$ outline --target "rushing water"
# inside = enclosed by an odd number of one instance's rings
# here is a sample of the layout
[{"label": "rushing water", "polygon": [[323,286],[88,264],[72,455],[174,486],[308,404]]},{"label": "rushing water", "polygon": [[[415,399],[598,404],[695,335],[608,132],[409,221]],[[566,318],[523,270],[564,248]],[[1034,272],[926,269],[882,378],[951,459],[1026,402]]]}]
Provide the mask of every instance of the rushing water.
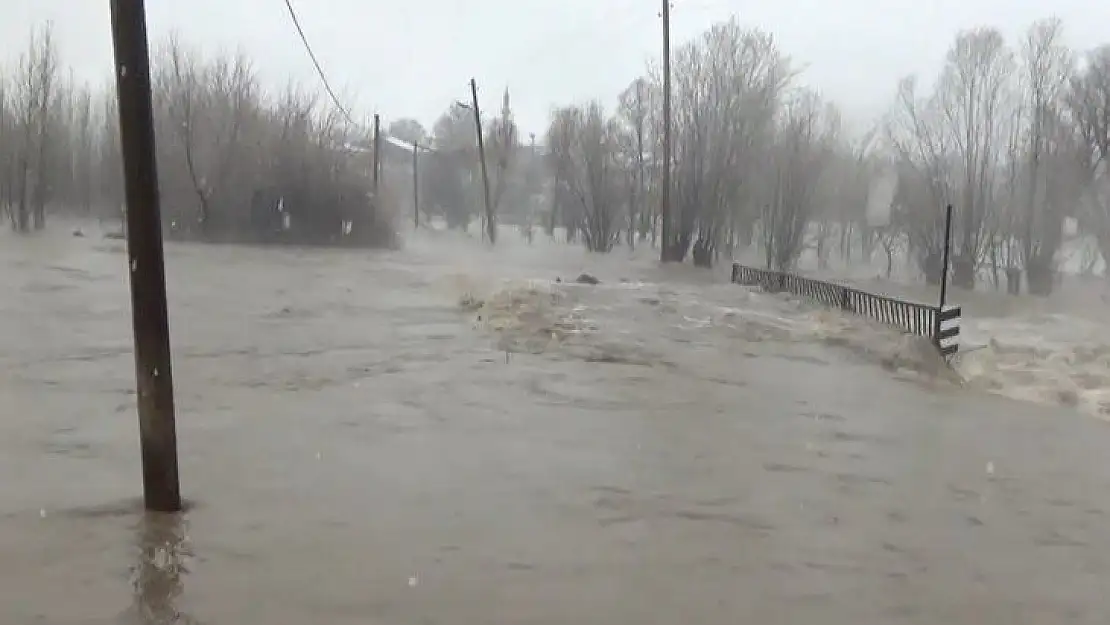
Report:
[{"label": "rushing water", "polygon": [[[138,509],[139,478],[125,259],[120,243],[55,231],[43,237],[0,240],[0,342],[0,622],[6,623],[637,623],[1101,623],[1109,606],[1101,588],[1110,567],[1110,468],[1104,459],[1110,436],[1096,419],[980,393],[943,368],[926,345],[837,313],[730,285],[723,273],[655,265],[648,251],[590,258],[578,248],[508,237],[493,251],[456,234],[422,232],[398,252],[170,245],[167,258],[183,486],[192,506],[182,517],[144,517]],[[597,286],[573,283],[582,270],[601,278]]]}]

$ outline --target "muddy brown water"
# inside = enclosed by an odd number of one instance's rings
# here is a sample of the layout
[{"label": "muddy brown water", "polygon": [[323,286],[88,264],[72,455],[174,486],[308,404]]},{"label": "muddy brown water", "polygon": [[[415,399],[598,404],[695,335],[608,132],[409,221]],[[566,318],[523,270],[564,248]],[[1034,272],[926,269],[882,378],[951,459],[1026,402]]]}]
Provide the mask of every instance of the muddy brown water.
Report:
[{"label": "muddy brown water", "polygon": [[[1110,568],[1110,430],[1093,419],[965,390],[892,360],[857,323],[725,284],[724,275],[655,266],[645,255],[591,258],[573,247],[506,243],[495,253],[449,234],[421,235],[397,253],[170,245],[168,252],[183,487],[192,507],[181,517],[143,516],[135,497],[140,491],[124,255],[117,242],[53,235],[28,239],[3,238],[0,319],[0,623],[205,623],[561,624],[902,623],[1104,623],[1110,604],[1104,591]],[[551,283],[585,269],[603,280],[597,287]]]}]

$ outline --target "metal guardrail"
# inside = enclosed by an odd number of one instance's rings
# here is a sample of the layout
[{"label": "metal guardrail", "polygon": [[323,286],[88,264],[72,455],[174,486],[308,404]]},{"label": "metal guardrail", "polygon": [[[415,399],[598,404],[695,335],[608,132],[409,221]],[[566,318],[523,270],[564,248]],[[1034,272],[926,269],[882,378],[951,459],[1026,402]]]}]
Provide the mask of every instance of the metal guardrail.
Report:
[{"label": "metal guardrail", "polygon": [[794,274],[754,268],[735,263],[732,267],[731,282],[742,285],[757,286],[768,292],[788,292],[831,307],[837,308],[887,324],[913,335],[929,337],[943,356],[949,358],[958,352],[961,307],[957,306],[941,307],[878,295],[843,285],[804,277]]}]

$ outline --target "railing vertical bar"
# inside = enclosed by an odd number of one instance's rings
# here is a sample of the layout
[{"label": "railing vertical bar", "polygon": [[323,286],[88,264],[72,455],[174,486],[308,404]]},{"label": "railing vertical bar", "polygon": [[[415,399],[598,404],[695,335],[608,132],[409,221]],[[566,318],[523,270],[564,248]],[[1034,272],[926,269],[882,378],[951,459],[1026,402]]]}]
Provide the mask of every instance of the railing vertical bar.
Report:
[{"label": "railing vertical bar", "polygon": [[958,347],[954,340],[958,341],[958,325],[951,330],[946,328],[942,331],[940,324],[948,318],[958,319],[960,314],[958,309],[949,315],[935,305],[924,304],[877,295],[843,285],[805,277],[790,273],[755,268],[734,263],[730,278],[732,282],[747,286],[756,286],[767,292],[778,293],[786,292],[793,295],[893,326],[909,334],[929,338],[946,358],[957,352]]}]

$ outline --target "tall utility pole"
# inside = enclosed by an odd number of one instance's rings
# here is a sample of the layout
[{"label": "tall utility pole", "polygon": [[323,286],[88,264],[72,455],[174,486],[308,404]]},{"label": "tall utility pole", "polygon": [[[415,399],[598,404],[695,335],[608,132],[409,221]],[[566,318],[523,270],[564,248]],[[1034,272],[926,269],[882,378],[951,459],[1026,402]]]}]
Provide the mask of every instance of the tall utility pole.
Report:
[{"label": "tall utility pole", "polygon": [[675,260],[670,238],[670,206],[671,184],[671,86],[670,47],[670,0],[663,0],[662,14],[663,26],[663,100],[662,104],[663,128],[661,205],[660,209],[662,245],[660,258],[663,263]]},{"label": "tall utility pole", "polygon": [[485,157],[483,131],[477,93],[476,80],[472,78],[470,82],[472,97],[472,104],[475,122],[478,147],[484,195],[487,235],[491,245],[496,243],[496,223],[491,200],[487,167]]},{"label": "tall utility pole", "polygon": [[418,144],[414,142],[412,152],[412,164],[413,186],[414,228],[419,228],[419,180],[418,157]]},{"label": "tall utility pole", "polygon": [[373,121],[373,162],[372,187],[376,203],[378,200],[380,165],[380,118],[379,114],[374,114]]},{"label": "tall utility pole", "polygon": [[119,123],[125,188],[128,249],[137,386],[144,499],[146,509],[159,512],[179,512],[182,508],[179,482],[171,358],[151,89],[144,0],[111,0],[111,22],[116,70]]}]

